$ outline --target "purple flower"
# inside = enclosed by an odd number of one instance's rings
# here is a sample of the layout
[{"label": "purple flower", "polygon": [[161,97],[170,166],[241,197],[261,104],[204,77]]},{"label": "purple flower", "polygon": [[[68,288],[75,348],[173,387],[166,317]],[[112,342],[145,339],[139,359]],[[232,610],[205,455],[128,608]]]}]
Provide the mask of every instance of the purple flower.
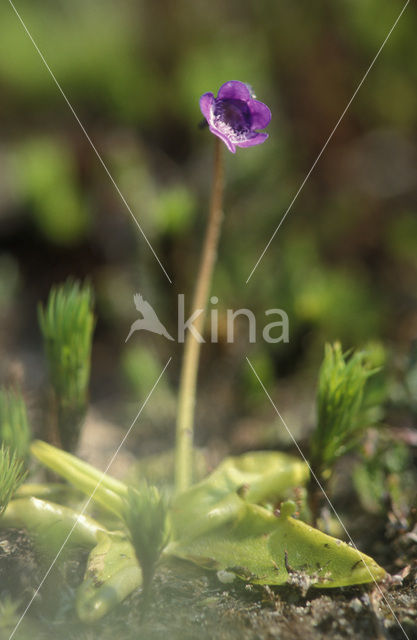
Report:
[{"label": "purple flower", "polygon": [[229,81],[221,86],[216,99],[211,92],[202,95],[200,99],[200,108],[208,123],[210,131],[221,139],[233,154],[236,150],[236,146],[247,147],[262,143],[268,138],[268,134],[257,131],[266,127],[271,119],[270,109],[263,103],[255,99],[249,86],[239,81]]}]

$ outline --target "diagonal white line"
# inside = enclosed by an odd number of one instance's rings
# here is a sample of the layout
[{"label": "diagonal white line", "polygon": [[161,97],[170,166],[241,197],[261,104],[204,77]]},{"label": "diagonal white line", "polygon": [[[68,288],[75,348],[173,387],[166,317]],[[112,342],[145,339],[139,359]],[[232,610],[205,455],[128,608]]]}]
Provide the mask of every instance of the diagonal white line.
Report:
[{"label": "diagonal white line", "polygon": [[407,0],[404,6],[387,35],[356,89],[346,106],[314,162],[301,184],[299,188],[281,219],[279,223],[262,252],[247,279],[246,284],[248,283],[271,244],[299,195],[328,145],[337,129],[367,77],[399,21],[410,1],[411,0]]},{"label": "diagonal white line", "polygon": [[118,186],[92,140],[62,88],[28,29],[21,16],[11,0],[8,1],[33,45],[36,50],[62,96],[77,122],[93,150],[114,187],[138,228],[144,239],[169,282],[172,284],[172,281],[143,230],[140,224]]},{"label": "diagonal white line", "polygon": [[[359,554],[359,551],[357,547],[332,503],[320,481],[312,469],[308,461],[293,435],[279,411],[248,357],[246,355],[246,359],[248,363],[259,383],[285,428],[301,456],[309,469],[310,473],[319,487],[326,499],[330,507],[344,531],[350,542],[355,549]],[[362,562],[369,573],[375,585],[394,618],[398,624],[407,640],[410,640],[407,634],[380,587],[369,568],[363,559],[361,557]]]},{"label": "diagonal white line", "polygon": [[73,525],[44,576],[17,623],[8,639],[12,639],[26,614],[43,585],[59,557],[72,534],[80,519],[84,514],[93,499],[95,494],[101,485],[103,480],[113,463],[146,405],[166,370],[172,359],[171,356],[166,363],[162,371],[144,401],[140,409],[110,460],[106,468],[96,486],[81,511]]}]

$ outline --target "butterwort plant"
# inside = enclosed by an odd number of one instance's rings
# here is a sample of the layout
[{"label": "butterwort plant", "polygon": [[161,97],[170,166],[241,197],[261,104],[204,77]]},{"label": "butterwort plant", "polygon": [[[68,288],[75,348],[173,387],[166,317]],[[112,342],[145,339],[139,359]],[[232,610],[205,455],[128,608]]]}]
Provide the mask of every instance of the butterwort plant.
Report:
[{"label": "butterwort plant", "polygon": [[[258,130],[266,128],[271,119],[270,109],[263,103],[256,99],[250,86],[242,82],[233,80],[225,83],[221,86],[216,97],[210,92],[204,93],[200,99],[200,109],[206,120],[210,131],[216,136],[215,141],[213,179],[208,221],[202,254],[192,304],[192,310],[204,310],[196,318],[194,326],[198,335],[203,333],[206,311],[219,239],[222,216],[223,190],[224,180],[222,149],[224,143],[230,152],[235,153],[237,147],[248,147],[264,143],[269,134]],[[194,426],[194,416],[198,367],[201,343],[188,331],[184,346],[184,354],[180,378],[177,418],[175,473],[175,483],[176,493],[180,493],[190,486],[192,478],[192,450]]]}]

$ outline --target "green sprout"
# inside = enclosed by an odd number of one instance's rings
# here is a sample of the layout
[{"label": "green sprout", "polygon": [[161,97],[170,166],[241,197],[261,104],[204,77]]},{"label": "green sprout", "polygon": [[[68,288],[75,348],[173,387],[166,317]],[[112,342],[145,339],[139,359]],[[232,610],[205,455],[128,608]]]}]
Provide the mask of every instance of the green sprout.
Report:
[{"label": "green sprout", "polygon": [[28,421],[25,403],[22,394],[17,391],[9,391],[4,388],[0,388],[0,442],[7,446],[16,454],[18,458],[26,458],[28,454],[31,437],[31,432]]},{"label": "green sprout", "polygon": [[18,458],[16,452],[12,451],[7,447],[2,445],[0,449],[0,516],[3,514],[9,503],[13,494],[22,482],[26,474],[23,461]]},{"label": "green sprout", "polygon": [[83,420],[86,412],[90,371],[92,336],[95,323],[93,309],[92,291],[89,286],[68,280],[65,284],[52,288],[45,308],[39,305],[39,323],[43,335],[46,355],[48,361],[50,378],[54,394],[53,417],[56,421],[55,437],[58,437],[63,448],[72,452],[76,448]]},{"label": "green sprout", "polygon": [[147,600],[157,563],[168,542],[167,523],[167,505],[157,488],[144,481],[137,490],[129,488],[124,518],[135,553],[142,570],[143,586],[144,599]]},{"label": "green sprout", "polygon": [[[317,393],[317,424],[310,441],[310,464],[315,476],[324,483],[330,476],[332,468],[338,459],[356,447],[360,441],[369,423],[369,411],[373,402],[367,395],[367,380],[379,370],[373,366],[373,350],[365,350],[352,353],[343,353],[339,342],[332,345],[326,343],[324,359],[320,369]],[[309,499],[313,520],[316,520],[321,492],[313,476],[310,480],[310,495]]]}]

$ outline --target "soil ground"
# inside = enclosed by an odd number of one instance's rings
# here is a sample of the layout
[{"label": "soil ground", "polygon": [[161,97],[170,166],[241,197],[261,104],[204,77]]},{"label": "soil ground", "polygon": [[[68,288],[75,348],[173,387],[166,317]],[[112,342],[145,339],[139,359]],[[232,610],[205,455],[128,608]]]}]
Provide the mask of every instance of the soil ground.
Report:
[{"label": "soil ground", "polygon": [[[412,568],[401,584],[381,585],[381,592],[374,585],[328,590],[311,589],[304,595],[294,588],[280,588],[272,589],[247,585],[237,580],[231,585],[222,585],[214,574],[205,573],[184,563],[161,569],[155,578],[152,596],[144,611],[141,592],[134,593],[113,612],[95,625],[83,625],[77,619],[73,606],[75,588],[82,575],[84,558],[80,558],[78,562],[68,562],[57,572],[49,577],[14,636],[15,640],[51,640],[57,638],[68,640],[109,640],[115,637],[127,640],[210,640],[271,640],[275,639],[332,640],[355,638],[400,640],[404,638],[417,639],[417,567]],[[0,577],[3,595],[6,589],[11,596],[20,600],[22,610],[43,577],[29,540],[23,532],[9,531],[1,533],[0,542]],[[0,621],[0,639],[7,640],[18,617],[2,609]]]},{"label": "soil ground", "polygon": [[[124,640],[340,640],[349,638],[387,640],[417,640],[417,526],[410,532],[401,527],[401,523],[368,513],[352,497],[351,488],[345,481],[338,489],[337,504],[341,506],[348,529],[360,550],[370,555],[392,575],[398,575],[397,579],[380,585],[380,590],[373,585],[325,590],[312,588],[304,595],[294,587],[269,589],[245,584],[237,579],[230,585],[221,584],[214,573],[206,573],[186,563],[180,563],[160,569],[155,577],[153,591],[145,610],[140,590],[131,594],[119,607],[96,624],[88,626],[79,622],[74,607],[75,590],[82,580],[86,561],[86,553],[78,554],[75,559],[65,562],[51,572],[14,635],[13,640],[110,640],[117,638]],[[46,574],[25,531],[0,530],[0,640],[8,640],[19,618]],[[117,430],[94,419],[84,433],[80,449],[89,462],[102,468],[121,437]],[[116,471],[119,476],[134,460],[132,453],[127,450]],[[348,478],[348,464],[341,475]]]}]

